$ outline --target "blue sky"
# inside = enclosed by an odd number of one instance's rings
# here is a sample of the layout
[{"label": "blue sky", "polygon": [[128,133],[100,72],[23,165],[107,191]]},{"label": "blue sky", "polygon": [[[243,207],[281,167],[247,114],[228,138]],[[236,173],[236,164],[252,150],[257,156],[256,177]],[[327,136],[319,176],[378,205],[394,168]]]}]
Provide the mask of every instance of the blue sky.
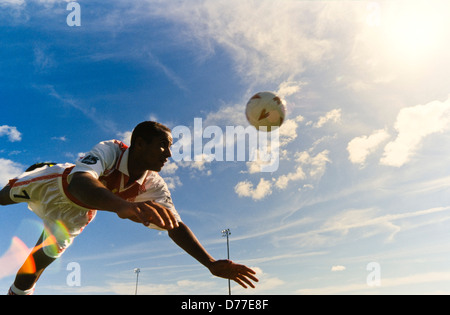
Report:
[{"label": "blue sky", "polygon": [[[277,92],[287,100],[288,119],[280,130],[280,166],[274,173],[258,172],[258,162],[172,161],[161,174],[169,182],[177,211],[215,258],[226,257],[226,244],[220,230],[231,228],[231,258],[255,268],[261,281],[254,291],[232,287],[235,294],[450,294],[450,146],[450,81],[448,1],[315,1],[265,0],[241,1],[191,0],[169,1],[149,0],[77,1],[81,8],[81,27],[66,24],[68,1],[46,0],[0,0],[0,181],[2,185],[33,163],[41,161],[71,162],[101,140],[126,139],[133,127],[142,120],[155,119],[171,127],[186,126],[193,131],[194,118],[202,118],[203,126],[247,126],[244,113],[246,102],[254,93],[267,90]],[[121,220],[109,213],[100,213],[62,258],[44,273],[36,294],[134,294],[135,277],[132,269],[140,267],[140,294],[227,294],[227,280],[213,278],[207,270],[175,246],[165,234]],[[32,247],[40,235],[40,220],[22,204],[0,209],[0,290],[7,290],[27,248]],[[81,286],[68,286],[69,263],[78,262],[81,272]],[[381,282],[374,286],[373,275]]]}]

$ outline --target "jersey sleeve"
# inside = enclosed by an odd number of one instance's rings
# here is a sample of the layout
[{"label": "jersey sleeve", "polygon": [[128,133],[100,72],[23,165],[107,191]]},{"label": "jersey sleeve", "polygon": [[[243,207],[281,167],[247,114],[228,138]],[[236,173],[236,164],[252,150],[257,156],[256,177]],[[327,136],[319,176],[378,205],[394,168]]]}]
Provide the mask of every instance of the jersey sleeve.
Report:
[{"label": "jersey sleeve", "polygon": [[[172,213],[178,222],[182,222],[181,218],[176,209],[174,204],[169,190],[165,182],[159,174],[153,173],[147,180],[145,186],[145,192],[138,195],[135,201],[138,202],[153,201],[163,206]],[[164,230],[153,224],[150,224],[149,228],[160,230]]]},{"label": "jersey sleeve", "polygon": [[76,162],[76,167],[72,170],[71,174],[78,172],[86,172],[92,175],[97,179],[105,173],[109,169],[113,168],[119,155],[118,150],[118,146],[115,141],[105,141],[96,145],[92,150],[87,153]]}]

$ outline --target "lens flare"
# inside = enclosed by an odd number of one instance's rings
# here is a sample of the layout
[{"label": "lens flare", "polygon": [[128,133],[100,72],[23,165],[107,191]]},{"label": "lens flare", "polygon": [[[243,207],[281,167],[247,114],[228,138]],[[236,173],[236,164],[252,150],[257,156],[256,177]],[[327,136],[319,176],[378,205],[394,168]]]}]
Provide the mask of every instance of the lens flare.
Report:
[{"label": "lens flare", "polygon": [[46,254],[51,257],[57,257],[70,245],[71,241],[71,236],[65,224],[61,221],[57,220],[52,226],[51,228],[47,227],[45,229],[45,234],[46,238],[43,243],[39,246],[34,249],[37,250],[43,247]]},{"label": "lens flare", "polygon": [[[32,250],[21,240],[17,237],[13,237],[10,247],[2,257],[0,257],[0,279],[4,278],[8,276],[14,275],[19,267],[23,265],[24,269],[30,273],[34,273],[36,271],[35,264],[33,259],[26,259]],[[24,260],[26,262],[24,265]]]},{"label": "lens flare", "polygon": [[[29,248],[19,237],[15,236],[13,237],[9,248],[0,258],[0,279],[16,274],[16,272],[23,274],[30,274],[36,272],[36,267],[33,255],[38,250],[43,249],[48,256],[53,257],[59,256],[64,249],[67,248],[71,241],[71,237],[66,226],[60,221],[56,221],[51,229],[47,228],[44,229],[45,235],[44,233],[45,238],[43,242],[33,248]],[[61,241],[57,242],[57,237]]]}]

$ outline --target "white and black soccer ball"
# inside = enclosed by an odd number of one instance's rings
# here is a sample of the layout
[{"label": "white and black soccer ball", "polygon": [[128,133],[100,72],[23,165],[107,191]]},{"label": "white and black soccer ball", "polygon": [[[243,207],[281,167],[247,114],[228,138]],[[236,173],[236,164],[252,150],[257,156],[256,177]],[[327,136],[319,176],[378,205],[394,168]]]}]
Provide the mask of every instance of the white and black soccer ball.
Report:
[{"label": "white and black soccer ball", "polygon": [[246,106],[246,117],[250,124],[260,131],[267,131],[269,132],[281,126],[285,120],[286,114],[286,102],[276,94],[271,92],[259,92],[252,97],[248,102]]}]

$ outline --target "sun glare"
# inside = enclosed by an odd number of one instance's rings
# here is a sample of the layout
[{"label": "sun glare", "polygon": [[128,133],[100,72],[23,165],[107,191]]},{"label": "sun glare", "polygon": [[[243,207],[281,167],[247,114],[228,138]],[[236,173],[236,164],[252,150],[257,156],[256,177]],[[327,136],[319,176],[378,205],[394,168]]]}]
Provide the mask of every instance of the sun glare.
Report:
[{"label": "sun glare", "polygon": [[[391,38],[392,49],[408,61],[419,61],[423,58],[429,57],[431,53],[440,47],[440,45],[445,44],[445,37],[444,35],[450,24],[446,21],[445,10],[440,6],[433,6],[434,1],[426,2],[420,2],[418,3],[411,1],[411,5],[404,8],[391,17],[388,27],[388,32]],[[447,11],[450,6],[445,4]]]}]

